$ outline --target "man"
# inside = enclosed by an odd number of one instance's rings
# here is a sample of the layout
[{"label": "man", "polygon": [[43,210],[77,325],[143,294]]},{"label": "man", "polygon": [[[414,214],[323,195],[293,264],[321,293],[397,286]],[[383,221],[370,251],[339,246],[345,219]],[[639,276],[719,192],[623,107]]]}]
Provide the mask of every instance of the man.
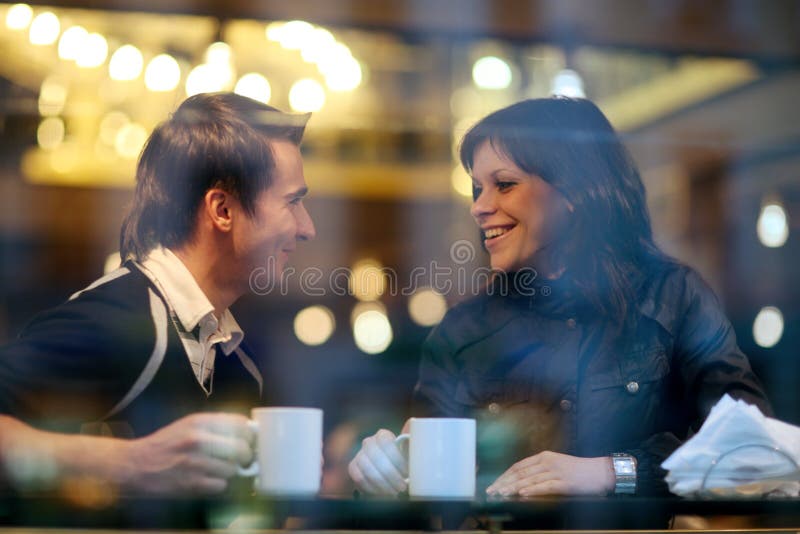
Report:
[{"label": "man", "polygon": [[[38,316],[12,344],[0,350],[0,415],[0,452],[12,482],[28,480],[14,466],[30,464],[31,453],[58,467],[52,472],[88,474],[117,484],[125,490],[174,493],[190,490],[202,493],[222,491],[239,466],[252,462],[253,434],[243,413],[261,402],[262,376],[242,343],[243,333],[227,308],[249,290],[250,275],[255,271],[278,277],[297,242],[314,238],[315,228],[303,205],[306,189],[299,146],[308,116],[292,116],[236,94],[202,94],[188,98],[169,119],[155,129],[140,156],[134,202],[121,230],[121,267],[74,295],[65,303]],[[98,427],[115,438],[65,434]]]}]

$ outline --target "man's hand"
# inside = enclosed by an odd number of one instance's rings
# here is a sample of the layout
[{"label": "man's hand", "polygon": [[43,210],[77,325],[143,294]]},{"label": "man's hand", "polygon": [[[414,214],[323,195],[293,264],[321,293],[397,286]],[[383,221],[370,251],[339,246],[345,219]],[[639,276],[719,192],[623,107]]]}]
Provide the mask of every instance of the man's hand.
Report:
[{"label": "man's hand", "polygon": [[202,413],[185,417],[145,437],[126,442],[125,458],[127,475],[121,481],[124,489],[155,494],[209,494],[223,492],[227,487],[228,480],[236,475],[239,466],[248,466],[253,460],[254,431],[247,424],[248,419],[241,415],[218,413]]},{"label": "man's hand", "polygon": [[611,457],[583,458],[547,451],[540,453],[522,460],[512,466],[487,488],[487,494],[507,496],[517,495],[522,496],[605,494],[615,489],[615,477]]},{"label": "man's hand", "polygon": [[374,435],[364,439],[362,443],[362,447],[354,459],[349,463],[348,472],[358,488],[366,493],[380,495],[394,495],[405,490],[407,486],[406,479],[408,475],[408,463],[403,453],[395,442],[396,436],[389,430],[381,429]]}]

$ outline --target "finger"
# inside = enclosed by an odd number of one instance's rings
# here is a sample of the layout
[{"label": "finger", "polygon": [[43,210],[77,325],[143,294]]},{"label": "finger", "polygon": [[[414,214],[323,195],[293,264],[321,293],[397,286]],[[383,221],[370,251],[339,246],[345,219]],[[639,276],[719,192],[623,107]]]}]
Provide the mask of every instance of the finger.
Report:
[{"label": "finger", "polygon": [[556,472],[550,471],[544,471],[539,473],[524,477],[514,483],[507,486],[500,492],[505,495],[523,495],[523,491],[549,481],[555,480],[557,481],[561,479],[560,475]]},{"label": "finger", "polygon": [[378,445],[377,440],[370,440],[365,442],[362,452],[366,455],[372,465],[380,474],[382,478],[392,486],[396,492],[405,490],[406,485],[404,476],[391,461],[382,448]]},{"label": "finger", "polygon": [[198,473],[204,476],[226,480],[235,476],[238,472],[238,465],[235,463],[207,456],[202,456],[191,459],[189,463],[189,469],[194,473]]},{"label": "finger", "polygon": [[209,413],[205,414],[199,414],[201,417],[201,424],[204,429],[219,435],[236,438],[244,440],[251,445],[255,443],[256,437],[255,433],[248,423],[248,418],[240,414],[224,413]]},{"label": "finger", "polygon": [[398,492],[395,488],[372,463],[369,457],[362,452],[357,456],[358,462],[358,467],[366,480],[373,485],[376,493],[387,495],[393,495]]},{"label": "finger", "polygon": [[199,495],[210,495],[222,493],[227,489],[228,484],[227,479],[205,476],[202,476],[192,479],[188,483],[188,489],[189,493]]},{"label": "finger", "polygon": [[222,436],[208,433],[204,436],[201,442],[200,451],[208,456],[237,465],[246,466],[253,462],[254,456],[253,451],[249,444],[244,440],[240,438]]},{"label": "finger", "polygon": [[542,481],[520,490],[519,494],[526,497],[531,496],[560,495],[563,495],[567,493],[565,484],[562,480],[554,479]]},{"label": "finger", "polygon": [[408,471],[408,462],[406,458],[395,441],[396,437],[393,433],[384,429],[380,429],[375,436],[377,444],[388,460],[390,461],[402,478],[406,478]]},{"label": "finger", "polygon": [[368,494],[377,494],[381,492],[371,483],[366,479],[358,465],[356,460],[353,460],[348,467],[348,471],[352,479],[358,488]]},{"label": "finger", "polygon": [[526,476],[526,474],[532,470],[538,472],[545,470],[546,466],[542,460],[542,452],[533,456],[524,459],[517,462],[508,469],[494,482],[488,487],[486,491],[491,494],[496,493],[501,493],[501,489],[505,488],[512,484],[514,484]]}]

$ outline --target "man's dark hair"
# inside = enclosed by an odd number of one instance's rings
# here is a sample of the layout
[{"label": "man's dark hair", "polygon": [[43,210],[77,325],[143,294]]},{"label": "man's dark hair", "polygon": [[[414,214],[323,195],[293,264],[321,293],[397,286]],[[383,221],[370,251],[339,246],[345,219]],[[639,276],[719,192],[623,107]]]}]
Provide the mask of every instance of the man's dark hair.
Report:
[{"label": "man's dark hair", "polygon": [[155,246],[178,247],[192,238],[201,201],[209,189],[217,187],[234,196],[248,214],[254,215],[257,195],[271,186],[275,164],[269,141],[285,140],[300,145],[308,115],[288,114],[254,100],[232,93],[197,94],[185,100],[170,118],[156,127],[144,147],[138,163],[134,200],[120,230],[120,254],[123,261],[132,258],[141,261]]}]

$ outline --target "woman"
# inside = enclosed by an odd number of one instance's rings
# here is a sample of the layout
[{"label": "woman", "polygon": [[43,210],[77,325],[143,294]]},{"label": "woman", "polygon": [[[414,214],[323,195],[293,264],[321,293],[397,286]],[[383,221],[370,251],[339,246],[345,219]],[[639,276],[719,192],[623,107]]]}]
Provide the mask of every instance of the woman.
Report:
[{"label": "woman", "polygon": [[[464,136],[460,153],[462,164],[472,177],[474,202],[471,209],[497,275],[485,293],[451,309],[424,344],[416,394],[431,415],[478,417],[480,477],[485,477],[489,494],[530,496],[548,494],[658,493],[666,491],[660,464],[701,422],[724,392],[751,402],[770,414],[769,405],[713,293],[696,272],[661,253],[653,240],[644,187],[637,169],[606,118],[594,104],[583,99],[551,98],[523,101],[486,116]],[[369,493],[391,493],[404,490],[406,464],[389,431],[383,429],[365,441],[349,470],[358,487]]]}]

